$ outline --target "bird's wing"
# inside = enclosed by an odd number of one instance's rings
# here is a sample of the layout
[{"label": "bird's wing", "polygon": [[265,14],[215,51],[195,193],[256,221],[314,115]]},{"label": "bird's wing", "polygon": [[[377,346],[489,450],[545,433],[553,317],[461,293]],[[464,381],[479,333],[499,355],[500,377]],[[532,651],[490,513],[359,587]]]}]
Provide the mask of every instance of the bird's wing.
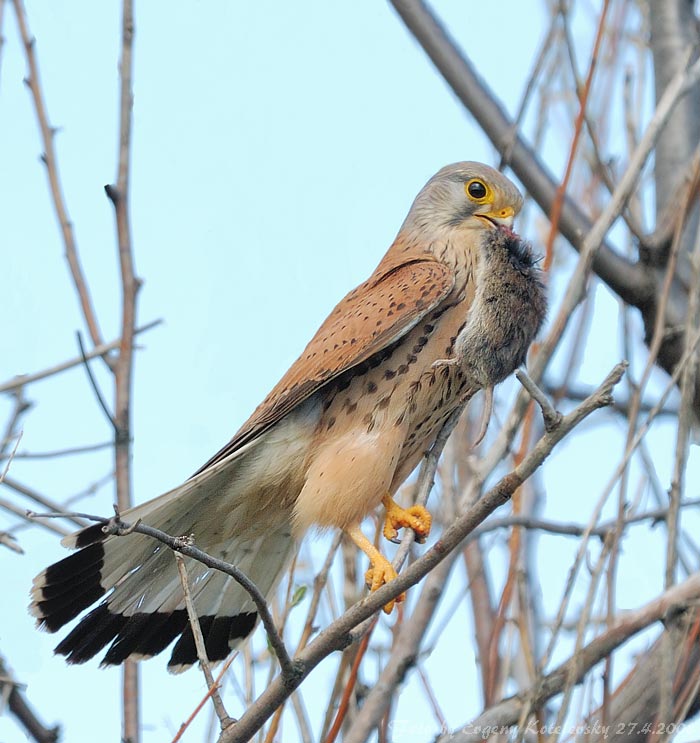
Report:
[{"label": "bird's wing", "polygon": [[387,267],[349,293],[332,311],[303,352],[280,381],[231,440],[194,474],[199,474],[226,458],[274,424],[327,383],[396,342],[448,296],[454,285],[454,271],[428,256]]}]

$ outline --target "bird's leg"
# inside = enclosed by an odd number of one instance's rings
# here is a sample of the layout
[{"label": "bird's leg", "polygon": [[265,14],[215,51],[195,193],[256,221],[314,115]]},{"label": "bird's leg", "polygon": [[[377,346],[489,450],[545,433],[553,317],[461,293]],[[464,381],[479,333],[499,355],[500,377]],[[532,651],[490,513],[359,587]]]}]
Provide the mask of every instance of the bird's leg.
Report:
[{"label": "bird's leg", "polygon": [[[397,573],[392,565],[366,537],[358,525],[345,529],[345,532],[353,541],[368,557],[370,561],[370,567],[365,574],[365,581],[370,591],[374,591],[397,577]],[[405,593],[402,593],[383,607],[384,612],[388,614],[392,611],[395,603],[402,602],[405,598]]]},{"label": "bird's leg", "polygon": [[390,541],[398,544],[398,529],[405,527],[413,529],[417,543],[423,543],[429,534],[432,522],[432,516],[424,506],[415,505],[406,509],[399,506],[387,492],[382,501],[386,511],[383,535]]}]

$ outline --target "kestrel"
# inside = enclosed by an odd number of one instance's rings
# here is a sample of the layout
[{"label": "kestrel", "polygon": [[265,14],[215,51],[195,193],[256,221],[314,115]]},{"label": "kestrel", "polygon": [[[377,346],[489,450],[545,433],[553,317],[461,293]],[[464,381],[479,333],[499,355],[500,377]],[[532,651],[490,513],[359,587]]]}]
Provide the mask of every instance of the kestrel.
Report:
[{"label": "kestrel", "polygon": [[[489,389],[520,365],[545,315],[544,287],[530,249],[509,229],[523,201],[516,187],[498,171],[477,162],[461,162],[441,169],[418,194],[396,238],[370,278],[342,299],[286,374],[225,447],[180,486],[121,515],[128,522],[139,520],[173,535],[193,535],[197,547],[240,568],[266,596],[273,591],[300,538],[310,527],[342,529],[370,559],[367,582],[372,591],[396,576],[393,567],[360,530],[361,521],[381,503],[386,509],[385,537],[395,538],[399,527],[413,528],[420,542],[428,535],[431,517],[423,507],[400,508],[391,497],[417,465],[452,412],[480,389]],[[82,663],[110,645],[101,663],[108,665],[158,654],[179,636],[167,667],[177,672],[198,660],[175,561],[168,548],[141,533],[108,537],[97,523],[65,539],[63,544],[80,550],[43,571],[34,581],[30,611],[47,631],[55,632],[104,596],[55,649],[71,663]],[[210,661],[222,660],[254,627],[257,612],[247,593],[230,577],[187,559],[189,580]]]}]

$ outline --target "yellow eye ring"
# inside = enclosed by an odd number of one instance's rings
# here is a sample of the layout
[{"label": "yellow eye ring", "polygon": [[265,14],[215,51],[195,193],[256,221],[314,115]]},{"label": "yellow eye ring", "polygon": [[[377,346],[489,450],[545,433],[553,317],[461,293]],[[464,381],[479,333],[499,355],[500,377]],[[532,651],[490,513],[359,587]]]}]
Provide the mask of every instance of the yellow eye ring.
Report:
[{"label": "yellow eye ring", "polygon": [[465,192],[470,200],[478,204],[492,203],[493,197],[490,187],[479,178],[473,178],[465,183]]}]

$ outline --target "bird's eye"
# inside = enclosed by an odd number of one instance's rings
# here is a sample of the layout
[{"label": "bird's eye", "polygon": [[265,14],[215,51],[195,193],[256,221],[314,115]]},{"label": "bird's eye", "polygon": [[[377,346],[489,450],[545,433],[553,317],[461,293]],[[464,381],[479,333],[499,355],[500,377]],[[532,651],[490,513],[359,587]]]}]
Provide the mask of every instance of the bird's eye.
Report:
[{"label": "bird's eye", "polygon": [[488,190],[485,184],[481,181],[477,179],[473,179],[467,183],[466,188],[467,193],[473,200],[478,201],[485,199],[488,193]]}]

